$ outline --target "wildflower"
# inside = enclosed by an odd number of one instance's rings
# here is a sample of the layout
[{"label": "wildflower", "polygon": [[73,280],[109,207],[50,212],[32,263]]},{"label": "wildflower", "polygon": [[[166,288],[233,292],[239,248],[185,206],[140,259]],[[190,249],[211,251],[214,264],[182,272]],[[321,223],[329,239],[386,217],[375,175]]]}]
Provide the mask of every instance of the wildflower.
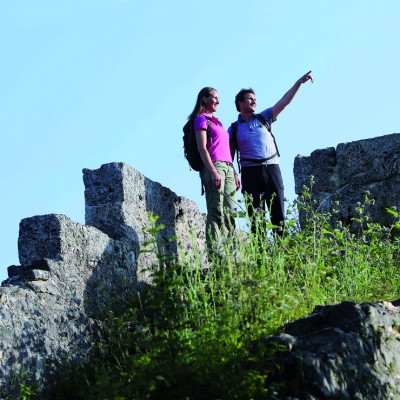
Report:
[{"label": "wildflower", "polygon": [[186,248],[188,249],[188,250],[192,248],[191,244],[187,244]]}]

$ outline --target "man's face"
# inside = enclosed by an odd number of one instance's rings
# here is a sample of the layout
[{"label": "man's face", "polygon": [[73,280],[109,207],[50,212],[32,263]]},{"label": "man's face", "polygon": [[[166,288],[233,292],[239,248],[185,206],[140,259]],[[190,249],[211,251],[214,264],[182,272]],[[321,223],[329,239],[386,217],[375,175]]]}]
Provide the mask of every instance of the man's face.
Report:
[{"label": "man's face", "polygon": [[255,113],[257,104],[255,95],[253,93],[249,93],[245,95],[245,97],[244,101],[240,102],[239,101],[240,112],[245,114],[252,113],[250,114]]}]

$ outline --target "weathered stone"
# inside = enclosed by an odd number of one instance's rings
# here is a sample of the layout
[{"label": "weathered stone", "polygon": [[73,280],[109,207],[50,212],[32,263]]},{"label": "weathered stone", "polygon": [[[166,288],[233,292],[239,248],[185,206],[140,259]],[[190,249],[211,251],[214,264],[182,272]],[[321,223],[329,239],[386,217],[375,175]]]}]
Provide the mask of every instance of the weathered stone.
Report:
[{"label": "weathered stone", "polygon": [[[149,281],[145,271],[155,263],[156,259],[140,253],[150,236],[144,228],[150,225],[149,212],[153,212],[167,228],[158,235],[159,249],[172,236],[177,236],[178,240],[167,245],[167,252],[176,252],[180,258],[191,257],[185,250],[188,244],[201,251],[205,248],[204,238],[205,216],[200,213],[196,204],[147,179],[137,171],[122,163],[105,164],[98,170],[84,170],[86,209],[86,225],[79,224],[62,215],[52,214],[27,218],[21,221],[18,245],[21,266],[9,266],[9,276],[0,289],[0,393],[4,393],[18,372],[29,373],[40,382],[51,380],[63,361],[78,362],[86,358],[104,333],[102,319],[109,304],[124,304],[128,294],[137,289],[140,283]],[[285,387],[279,399],[399,399],[400,371],[399,353],[400,347],[400,301],[390,303],[372,303],[357,305],[349,302],[334,306],[318,307],[311,316],[287,325],[283,334],[267,338],[267,343],[274,343],[284,350],[280,357],[282,377]],[[386,183],[395,192],[399,177],[395,138],[390,135],[388,144],[381,146],[379,140],[371,146],[351,144],[314,152],[309,159],[298,157],[295,164],[300,172],[296,180],[296,187],[306,184],[310,175],[314,175],[316,183],[314,187],[322,202],[345,193],[353,202],[361,196],[357,190],[368,188],[383,192]],[[343,159],[347,153],[359,158],[368,153],[379,153],[370,166],[361,160],[353,163]],[[395,203],[397,194],[388,195],[384,200],[389,204]],[[377,181],[369,180],[368,168],[376,172]],[[389,159],[386,172],[382,172],[381,161]],[[361,184],[352,183],[350,176]]]},{"label": "weathered stone", "polygon": [[[96,339],[101,333],[101,322],[92,318],[105,310],[106,304],[119,299],[123,300],[136,282],[136,257],[132,248],[125,241],[115,241],[94,227],[80,225],[61,215],[49,215],[25,219],[21,222],[19,246],[21,262],[26,265],[24,274],[6,281],[0,292],[8,301],[0,303],[0,331],[1,343],[0,347],[4,362],[0,363],[0,382],[5,385],[9,384],[13,373],[24,372],[33,374],[38,379],[51,377],[57,365],[68,357],[72,361],[81,360],[88,356]],[[43,270],[29,268],[34,265],[42,266]],[[53,232],[53,236],[49,237],[48,232]]]},{"label": "weathered stone", "polygon": [[142,228],[149,227],[149,211],[153,212],[166,227],[158,236],[159,249],[171,236],[177,236],[178,242],[167,245],[167,251],[186,255],[179,249],[189,242],[197,249],[204,249],[205,216],[199,213],[197,205],[189,200],[178,196],[168,189],[146,178],[137,171],[123,163],[104,164],[99,170],[84,170],[87,225],[81,225],[63,215],[51,214],[26,218],[21,221],[18,242],[20,265],[8,267],[9,277],[0,288],[0,394],[13,380],[15,375],[22,372],[30,374],[40,382],[50,379],[63,361],[78,362],[87,357],[103,332],[101,319],[110,304],[122,306],[142,281],[149,281],[144,271],[157,262],[157,258],[140,255],[144,242],[152,237]]},{"label": "weathered stone", "polygon": [[267,343],[276,343],[284,347],[279,371],[284,371],[283,375],[279,375],[279,379],[283,379],[284,388],[278,398],[283,399],[368,399],[400,399],[400,365],[398,355],[400,351],[400,309],[397,302],[384,302],[357,304],[348,301],[334,306],[317,307],[310,316],[285,325],[285,334],[269,337]]},{"label": "weathered stone", "polygon": [[[197,204],[185,198],[178,196],[169,189],[156,182],[151,181],[138,171],[123,163],[109,163],[96,170],[83,169],[83,176],[85,187],[85,219],[87,225],[93,225],[113,238],[118,239],[122,237],[128,238],[133,244],[138,255],[138,276],[146,282],[148,278],[146,271],[153,265],[158,263],[154,254],[140,253],[144,242],[152,238],[145,228],[150,228],[149,214],[150,212],[159,217],[157,224],[162,224],[166,227],[158,234],[159,244],[166,247],[166,251],[170,254],[175,254],[183,256],[182,251],[189,244],[203,253],[205,248],[204,236],[205,228],[205,216],[199,213]],[[169,242],[169,238],[177,236],[177,241]]]},{"label": "weathered stone", "polygon": [[14,277],[22,275],[25,271],[25,268],[21,266],[18,266],[12,265],[7,268],[7,272],[9,277]]},{"label": "weathered stone", "polygon": [[28,270],[24,275],[28,280],[35,281],[45,281],[49,279],[49,272],[47,271],[32,269],[33,270]]},{"label": "weathered stone", "polygon": [[335,148],[331,147],[323,150],[316,150],[311,153],[310,157],[306,157],[298,155],[295,159],[294,165],[295,185],[295,191],[298,195],[303,192],[303,186],[310,187],[310,180],[311,176],[314,176],[316,184],[320,192],[332,190],[332,188],[336,188],[338,184],[338,180],[336,172],[336,166],[337,162],[336,157],[336,152]]},{"label": "weathered stone", "polygon": [[[313,151],[309,157],[297,156],[294,163],[295,190],[298,195],[302,196],[304,185],[311,190],[312,199],[315,201],[314,208],[324,213],[331,213],[335,209],[335,214],[332,218],[332,222],[341,221],[347,225],[352,226],[354,218],[359,217],[355,208],[359,204],[363,206],[365,193],[369,192],[369,198],[375,201],[374,206],[366,205],[364,212],[369,213],[373,222],[378,222],[386,226],[392,224],[393,218],[385,209],[395,207],[400,210],[400,193],[398,189],[400,182],[400,134],[396,133],[370,139],[362,140],[338,145],[336,149],[332,148]],[[300,221],[303,226],[307,221],[307,216],[304,210],[300,210]],[[313,175],[315,183],[310,187],[310,182]]]},{"label": "weathered stone", "polygon": [[[136,254],[130,242],[126,240],[114,240],[96,228],[79,224],[62,215],[51,214],[43,216],[28,218],[21,221],[19,239],[19,252],[21,264],[28,266],[40,264],[50,271],[50,276],[58,280],[57,286],[61,285],[64,294],[77,295],[82,298],[89,294],[88,299],[95,295],[96,301],[103,305],[106,299],[100,300],[99,295],[94,293],[112,286],[119,289],[122,295],[131,285],[136,284]],[[47,233],[53,230],[53,235],[50,240]]]}]

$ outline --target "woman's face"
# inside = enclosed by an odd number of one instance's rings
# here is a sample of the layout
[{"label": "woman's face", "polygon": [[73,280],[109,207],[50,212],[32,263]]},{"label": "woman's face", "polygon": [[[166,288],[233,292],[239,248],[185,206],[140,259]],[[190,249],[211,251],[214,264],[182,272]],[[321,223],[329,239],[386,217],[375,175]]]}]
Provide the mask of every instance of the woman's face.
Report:
[{"label": "woman's face", "polygon": [[204,98],[204,102],[206,103],[205,107],[205,111],[208,113],[213,113],[217,111],[217,107],[219,104],[219,100],[218,93],[216,90],[212,90],[209,96]]}]

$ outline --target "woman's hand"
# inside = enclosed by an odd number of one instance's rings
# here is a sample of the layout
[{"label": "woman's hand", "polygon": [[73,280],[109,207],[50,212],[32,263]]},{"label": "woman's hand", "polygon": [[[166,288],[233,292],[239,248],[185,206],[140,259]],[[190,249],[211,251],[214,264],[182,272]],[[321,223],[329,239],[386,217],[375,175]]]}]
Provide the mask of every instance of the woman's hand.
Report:
[{"label": "woman's hand", "polygon": [[222,182],[221,178],[217,171],[216,171],[212,173],[212,178],[214,190],[215,189],[219,191],[221,190],[221,186]]},{"label": "woman's hand", "polygon": [[241,187],[241,182],[239,178],[238,174],[235,173],[234,175],[235,179],[236,187],[236,191],[238,191]]}]

